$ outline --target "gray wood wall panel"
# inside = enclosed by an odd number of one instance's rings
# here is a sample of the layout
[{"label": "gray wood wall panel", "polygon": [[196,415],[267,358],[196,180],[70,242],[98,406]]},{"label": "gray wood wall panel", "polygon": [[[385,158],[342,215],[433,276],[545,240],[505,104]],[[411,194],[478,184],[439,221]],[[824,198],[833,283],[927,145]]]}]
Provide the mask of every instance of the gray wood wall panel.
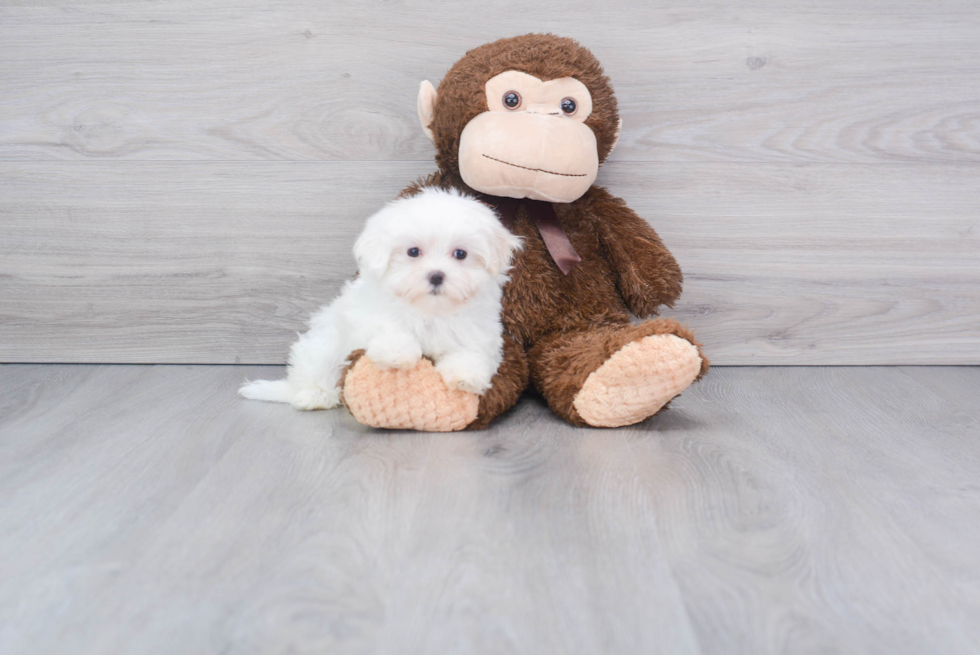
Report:
[{"label": "gray wood wall panel", "polygon": [[[623,16],[597,10],[595,2],[553,3],[521,8],[521,22],[506,13],[473,21],[470,4],[263,2],[248,0],[218,5],[126,3],[69,10],[59,7],[3,9],[0,74],[5,81],[5,101],[0,113],[0,157],[30,159],[430,160],[431,147],[419,128],[413,98],[423,77],[437,82],[462,52],[493,38],[533,30],[572,35],[595,50],[615,83],[626,129],[614,159],[624,161],[709,161],[980,162],[976,115],[980,101],[980,12],[924,13],[819,14],[753,9],[694,8],[684,12],[640,2],[623,3]],[[484,4],[486,14],[505,2]],[[429,6],[438,6],[438,23],[434,21]]]},{"label": "gray wood wall panel", "polygon": [[[432,168],[428,163],[313,162],[303,163],[132,162],[123,168],[116,163],[0,162],[5,188],[0,204],[6,237],[0,245],[0,361],[280,363],[308,314],[330,297],[355,270],[350,250],[361,221],[406,182]],[[980,304],[980,237],[975,229],[974,167],[970,165],[896,166],[853,165],[608,164],[599,178],[654,224],[687,272],[686,291],[678,308],[666,312],[695,327],[717,364],[928,363],[980,362],[976,312]]]},{"label": "gray wood wall panel", "polygon": [[432,170],[432,149],[416,124],[414,97],[420,78],[436,81],[466,49],[500,36],[549,30],[579,38],[596,52],[613,78],[626,120],[621,144],[599,178],[653,223],[679,258],[688,280],[681,305],[669,313],[694,326],[717,364],[809,364],[980,363],[980,9],[973,2],[690,2],[682,10],[666,2],[463,3],[332,3],[240,0],[214,3],[70,2],[0,2],[0,361],[280,363],[307,313],[330,296],[353,269],[348,251],[362,219],[419,174]]}]

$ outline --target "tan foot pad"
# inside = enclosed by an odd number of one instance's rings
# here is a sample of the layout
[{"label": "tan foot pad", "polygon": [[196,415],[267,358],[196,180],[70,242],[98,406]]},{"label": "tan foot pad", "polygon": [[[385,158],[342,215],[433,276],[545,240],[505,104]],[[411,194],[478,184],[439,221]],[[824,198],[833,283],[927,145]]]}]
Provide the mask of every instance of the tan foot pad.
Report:
[{"label": "tan foot pad", "polygon": [[479,395],[448,388],[429,360],[423,358],[414,368],[407,370],[382,370],[366,357],[361,357],[345,377],[343,395],[345,403],[356,420],[365,425],[378,428],[443,432],[462,430],[476,418],[479,406]]},{"label": "tan foot pad", "polygon": [[626,345],[590,374],[573,402],[574,408],[589,425],[600,427],[617,427],[634,424],[650,417],[691,384],[700,371],[701,359],[695,346],[686,340],[670,333],[649,336]]}]

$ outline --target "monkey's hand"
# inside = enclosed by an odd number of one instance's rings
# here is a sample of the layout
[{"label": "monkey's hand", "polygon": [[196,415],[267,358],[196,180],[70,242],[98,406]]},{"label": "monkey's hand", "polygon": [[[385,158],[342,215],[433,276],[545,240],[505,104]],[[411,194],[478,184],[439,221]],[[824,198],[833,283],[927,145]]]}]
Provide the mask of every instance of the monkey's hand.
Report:
[{"label": "monkey's hand", "polygon": [[610,262],[618,278],[618,287],[630,311],[637,316],[645,317],[657,314],[661,304],[671,307],[681,294],[682,276],[680,268],[675,259],[652,228],[620,199],[613,196],[603,189],[593,189],[594,196],[590,207]]}]

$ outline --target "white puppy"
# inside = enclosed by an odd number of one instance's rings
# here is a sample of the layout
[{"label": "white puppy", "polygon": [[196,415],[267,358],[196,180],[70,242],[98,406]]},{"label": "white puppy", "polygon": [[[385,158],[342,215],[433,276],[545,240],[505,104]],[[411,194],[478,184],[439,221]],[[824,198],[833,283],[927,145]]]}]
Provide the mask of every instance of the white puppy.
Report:
[{"label": "white puppy", "polygon": [[434,360],[436,369],[450,387],[480,394],[487,390],[502,359],[501,297],[514,249],[520,248],[520,239],[504,228],[491,208],[459,192],[427,188],[416,196],[393,201],[369,218],[353,249],[360,275],[347,283],[338,299],[312,316],[309,329],[291,348],[286,380],[244,383],[239,392],[245,398],[289,403],[300,410],[330,409],[340,403],[339,379],[349,353],[360,348],[381,368],[412,368],[423,355]]}]

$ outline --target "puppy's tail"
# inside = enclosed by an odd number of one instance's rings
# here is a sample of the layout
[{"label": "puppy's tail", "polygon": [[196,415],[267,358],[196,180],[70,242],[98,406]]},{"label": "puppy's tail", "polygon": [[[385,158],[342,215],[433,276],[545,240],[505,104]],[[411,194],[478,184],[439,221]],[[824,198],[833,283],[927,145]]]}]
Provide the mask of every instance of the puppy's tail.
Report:
[{"label": "puppy's tail", "polygon": [[247,399],[287,403],[292,402],[294,393],[291,385],[287,379],[281,380],[258,380],[246,383],[241,386],[238,394]]}]

